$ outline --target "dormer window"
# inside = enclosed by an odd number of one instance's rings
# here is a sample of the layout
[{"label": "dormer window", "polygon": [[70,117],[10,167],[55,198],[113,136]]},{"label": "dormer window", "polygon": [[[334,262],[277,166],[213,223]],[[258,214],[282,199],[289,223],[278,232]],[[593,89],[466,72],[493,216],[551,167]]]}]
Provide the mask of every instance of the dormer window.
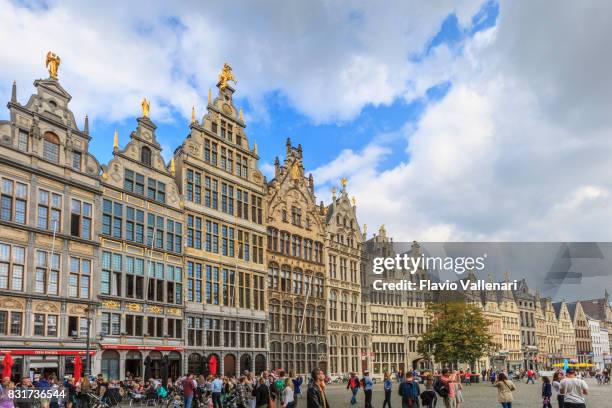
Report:
[{"label": "dormer window", "polygon": [[58,136],[51,132],[47,132],[44,134],[43,147],[43,158],[47,160],[51,161],[55,163],[59,163],[59,140]]},{"label": "dormer window", "polygon": [[141,162],[142,164],[147,166],[151,166],[151,150],[148,146],[143,146],[141,149]]}]

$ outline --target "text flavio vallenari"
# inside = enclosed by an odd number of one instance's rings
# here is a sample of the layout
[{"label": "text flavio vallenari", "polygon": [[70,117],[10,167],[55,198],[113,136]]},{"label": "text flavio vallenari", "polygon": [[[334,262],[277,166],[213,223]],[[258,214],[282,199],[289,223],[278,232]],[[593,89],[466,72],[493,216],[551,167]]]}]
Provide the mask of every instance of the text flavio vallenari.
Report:
[{"label": "text flavio vallenari", "polygon": [[429,291],[454,291],[458,290],[489,291],[504,291],[508,290],[513,291],[518,289],[518,281],[516,280],[505,282],[488,282],[484,280],[474,280],[466,279],[458,281],[451,281],[447,280],[438,282],[427,279],[423,279],[418,281],[401,280],[392,282],[381,280],[375,280],[372,285],[374,290],[383,291],[414,291],[418,290]]}]

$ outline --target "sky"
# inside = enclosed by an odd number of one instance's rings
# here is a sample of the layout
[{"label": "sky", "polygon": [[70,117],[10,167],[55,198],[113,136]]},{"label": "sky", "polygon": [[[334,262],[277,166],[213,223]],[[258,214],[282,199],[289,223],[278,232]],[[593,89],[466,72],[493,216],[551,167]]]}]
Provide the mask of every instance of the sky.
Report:
[{"label": "sky", "polygon": [[[360,224],[367,224],[369,237],[381,224],[398,241],[612,241],[612,136],[612,58],[608,43],[612,33],[612,3],[559,1],[494,1],[470,0],[425,2],[419,1],[345,1],[171,2],[152,2],[0,1],[0,100],[9,101],[12,81],[17,80],[19,102],[27,102],[34,79],[48,77],[43,61],[48,49],[61,56],[60,82],[73,98],[69,106],[81,123],[86,113],[90,116],[91,150],[103,164],[111,158],[113,131],[118,128],[121,146],[126,143],[139,115],[141,98],[151,100],[151,118],[158,126],[157,136],[167,159],[187,135],[192,106],[202,115],[209,88],[213,89],[223,62],[230,62],[237,80],[235,103],[244,109],[249,141],[259,144],[260,169],[270,178],[275,156],[283,157],[286,137],[303,146],[306,171],[313,172],[318,200],[330,201],[330,189],[347,176],[349,194],[356,197]],[[5,109],[0,119],[9,117]]]}]

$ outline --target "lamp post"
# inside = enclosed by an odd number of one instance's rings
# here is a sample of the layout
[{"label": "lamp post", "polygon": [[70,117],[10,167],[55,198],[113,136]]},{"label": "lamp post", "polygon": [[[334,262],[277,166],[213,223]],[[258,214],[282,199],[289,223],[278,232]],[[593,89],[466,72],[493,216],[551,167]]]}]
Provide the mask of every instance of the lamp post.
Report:
[{"label": "lamp post", "polygon": [[85,376],[89,376],[91,373],[91,364],[90,349],[91,327],[91,321],[93,317],[93,313],[94,311],[93,307],[90,305],[85,308],[87,323],[86,349],[85,371],[84,372]]}]

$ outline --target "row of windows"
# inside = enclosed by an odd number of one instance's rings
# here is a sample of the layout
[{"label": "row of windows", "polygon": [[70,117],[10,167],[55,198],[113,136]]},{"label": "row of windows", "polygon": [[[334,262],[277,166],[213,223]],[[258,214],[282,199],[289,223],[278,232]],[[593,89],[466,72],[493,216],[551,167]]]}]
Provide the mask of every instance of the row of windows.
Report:
[{"label": "row of windows", "polygon": [[191,169],[187,169],[186,192],[186,199],[197,204],[202,204],[206,207],[224,212],[259,224],[263,224],[262,198],[259,196],[248,191],[224,182],[219,183],[217,179],[208,175],[203,176],[201,172]]},{"label": "row of windows", "polygon": [[[338,260],[338,256],[329,254],[328,258],[329,262],[328,268],[330,278],[335,279],[339,279],[346,282],[360,283],[358,275],[358,262],[354,260],[350,260],[344,257],[339,257],[339,263]],[[338,263],[340,272],[338,275]]]},{"label": "row of windows", "polygon": [[[357,295],[353,295],[349,300],[349,295],[342,293],[339,299],[336,291],[334,289],[330,294],[328,301],[329,311],[329,318],[333,321],[338,321],[338,301],[340,304],[340,321],[345,322],[358,323],[358,299]],[[361,323],[365,324],[367,322],[363,321]],[[350,316],[348,315],[350,310]]]},{"label": "row of windows", "polygon": [[313,343],[306,344],[302,343],[284,343],[281,347],[281,342],[270,342],[270,367],[282,368],[287,371],[291,369],[299,373],[311,372],[314,368],[319,367],[319,361],[327,352],[325,344],[321,343],[318,346]]},{"label": "row of windows", "polygon": [[248,272],[240,271],[204,264],[197,262],[187,261],[187,300],[193,302],[211,304],[258,310],[264,310],[265,298],[264,278]]},{"label": "row of windows", "polygon": [[[0,289],[8,289],[16,291],[24,291],[26,248],[22,246],[0,243]],[[58,295],[60,286],[60,273],[61,255],[41,250],[37,250],[35,254],[34,289],[35,293],[53,295]],[[90,297],[91,275],[91,260],[71,256],[70,260],[67,287],[67,293],[69,297],[86,299]]]},{"label": "row of windows", "polygon": [[[244,179],[248,179],[249,171],[249,160],[248,156],[238,153],[234,153],[234,151],[223,146],[219,148],[218,143],[205,138],[204,143],[204,161],[212,165],[220,168],[229,173],[234,174]],[[213,123],[213,129],[217,126]],[[217,133],[214,129],[213,132]]]},{"label": "row of windows", "polygon": [[263,237],[259,235],[223,224],[209,220],[205,220],[201,217],[193,215],[187,215],[187,246],[191,248],[200,249],[204,248],[207,252],[223,254],[223,256],[234,257],[244,260],[262,264],[264,259],[263,248]]},{"label": "row of windows", "polygon": [[103,251],[100,294],[174,304],[183,304],[183,287],[182,283],[183,277],[182,267],[174,265],[166,265],[162,263],[131,256],[124,256],[120,254]]},{"label": "row of windows", "polygon": [[129,336],[161,338],[167,337],[179,339],[183,337],[182,323],[182,319],[167,318],[161,317],[136,315],[126,314],[124,318],[123,331],[121,330],[122,324],[122,315],[117,313],[111,313],[103,312],[101,315],[101,334],[107,336],[112,335],[112,336],[124,334]]},{"label": "row of windows", "polygon": [[[110,200],[104,199],[103,206],[102,233],[119,239],[123,238],[129,241],[144,244],[148,247],[153,247],[179,253],[183,252],[182,251],[183,230],[181,222],[151,213],[145,213],[145,211],[117,202]],[[146,243],[145,240],[145,230],[146,232]]]},{"label": "row of windows", "polygon": [[269,316],[270,314],[270,331],[280,333],[315,334],[325,335],[325,308],[320,306],[316,308],[311,304],[307,306],[305,312],[303,303],[297,303],[294,305],[288,302],[283,303],[281,308],[280,302],[274,300],[270,302]]},{"label": "row of windows", "polygon": [[[166,199],[166,187],[164,183],[151,177],[146,177],[142,174],[133,171],[125,168],[124,181],[124,189],[127,191],[146,198],[152,200],[162,203],[165,203]],[[145,191],[145,186],[146,188],[146,194]]]},{"label": "row of windows", "polygon": [[[35,336],[42,336],[57,337],[60,335],[59,330],[59,315],[54,314],[34,313],[33,330],[32,334]],[[15,336],[23,336],[24,313],[19,311],[14,311],[0,310],[0,335]],[[68,316],[68,322],[67,333],[61,337],[85,338],[87,335],[87,319],[83,317],[73,316]]]},{"label": "row of windows", "polygon": [[[8,178],[2,178],[2,189],[0,197],[0,219],[22,224],[26,224],[27,217],[28,185]],[[63,195],[40,188],[38,189],[36,223],[38,228],[59,233],[63,233],[62,221]],[[70,202],[70,235],[90,240],[92,236],[92,204],[84,201],[73,198]]]},{"label": "row of windows", "polygon": [[227,319],[206,318],[187,316],[187,342],[189,346],[208,347],[212,347],[253,348],[266,348],[266,330],[265,323],[261,323],[245,321],[239,321]]},{"label": "row of windows", "polygon": [[268,289],[288,293],[292,293],[298,295],[311,296],[315,298],[323,298],[324,294],[324,276],[320,273],[315,274],[314,272],[307,270],[304,272],[299,268],[291,269],[290,265],[283,265],[280,269],[278,264],[271,262],[268,267]]},{"label": "row of windows", "polygon": [[270,251],[278,252],[282,254],[299,258],[318,263],[323,263],[323,243],[306,238],[303,238],[298,235],[293,235],[285,231],[280,231],[273,227],[268,227],[267,232],[267,249]]},{"label": "row of windows", "polygon": [[[43,136],[43,147],[42,151],[43,155],[43,159],[55,163],[59,163],[60,141],[58,136],[51,132],[46,132]],[[17,138],[17,148],[24,152],[29,152],[29,142],[30,136],[28,131],[20,129]],[[71,153],[71,159],[70,164],[72,168],[77,171],[81,171],[82,153],[78,151],[72,150]]]}]

